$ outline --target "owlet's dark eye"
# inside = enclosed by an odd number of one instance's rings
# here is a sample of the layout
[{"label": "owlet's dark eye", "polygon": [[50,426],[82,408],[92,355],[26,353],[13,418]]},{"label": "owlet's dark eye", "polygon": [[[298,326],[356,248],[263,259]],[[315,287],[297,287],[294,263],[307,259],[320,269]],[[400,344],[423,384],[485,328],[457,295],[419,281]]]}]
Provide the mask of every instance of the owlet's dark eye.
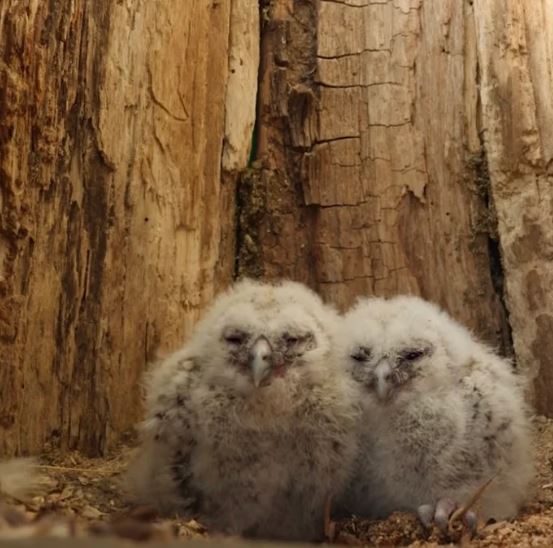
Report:
[{"label": "owlet's dark eye", "polygon": [[299,342],[300,338],[297,336],[286,333],[283,337],[287,344],[295,344]]},{"label": "owlet's dark eye", "polygon": [[357,362],[365,362],[369,360],[371,356],[371,353],[369,349],[365,348],[359,348],[349,356]]},{"label": "owlet's dark eye", "polygon": [[418,359],[423,356],[424,352],[425,351],[419,350],[414,350],[404,353],[402,356],[403,359],[409,361],[414,361]]},{"label": "owlet's dark eye", "polygon": [[241,331],[233,331],[226,333],[224,336],[225,341],[233,345],[237,345],[241,344],[245,341],[247,337],[246,333],[245,333]]}]

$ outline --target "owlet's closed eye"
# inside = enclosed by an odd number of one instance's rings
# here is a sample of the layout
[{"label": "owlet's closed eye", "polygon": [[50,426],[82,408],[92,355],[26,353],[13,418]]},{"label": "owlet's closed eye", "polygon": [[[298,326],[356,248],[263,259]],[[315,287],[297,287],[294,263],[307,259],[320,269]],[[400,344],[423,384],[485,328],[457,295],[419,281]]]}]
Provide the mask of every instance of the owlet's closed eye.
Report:
[{"label": "owlet's closed eye", "polygon": [[401,357],[404,360],[410,361],[414,361],[420,358],[425,353],[421,350],[412,350],[404,353]]},{"label": "owlet's closed eye", "polygon": [[371,357],[371,352],[369,348],[365,347],[357,347],[349,356],[355,361],[360,363],[364,363],[369,361]]},{"label": "owlet's closed eye", "polygon": [[226,342],[232,345],[238,346],[244,343],[248,340],[248,335],[245,331],[238,329],[231,328],[226,330],[223,334],[223,337]]},{"label": "owlet's closed eye", "polygon": [[407,348],[400,352],[399,357],[401,362],[408,362],[412,363],[417,361],[424,356],[429,356],[432,352],[432,347],[428,345],[424,346],[418,347],[411,347]]},{"label": "owlet's closed eye", "polygon": [[313,333],[309,331],[306,332],[302,331],[287,331],[282,335],[282,339],[287,349],[287,350],[296,352],[300,354],[315,347],[315,338]]},{"label": "owlet's closed eye", "polygon": [[284,341],[289,345],[293,345],[298,343],[299,342],[301,337],[298,335],[291,334],[287,332],[283,334],[283,337]]}]

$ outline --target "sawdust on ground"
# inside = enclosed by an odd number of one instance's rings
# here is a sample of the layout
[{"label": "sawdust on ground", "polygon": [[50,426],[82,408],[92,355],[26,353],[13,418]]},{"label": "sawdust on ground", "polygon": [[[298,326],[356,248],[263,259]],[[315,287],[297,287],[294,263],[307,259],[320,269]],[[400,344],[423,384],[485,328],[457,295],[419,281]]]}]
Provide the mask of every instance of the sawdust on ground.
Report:
[{"label": "sawdust on ground", "polygon": [[[25,502],[12,500],[9,507],[16,510],[12,515],[0,514],[0,538],[18,538],[41,535],[73,536],[106,535],[122,537],[138,541],[202,538],[210,535],[198,522],[175,519],[161,521],[147,508],[131,510],[124,504],[118,479],[129,457],[129,450],[122,447],[117,452],[103,459],[90,459],[76,453],[64,454],[50,452],[41,459],[41,470],[47,478],[47,486],[44,493]],[[435,530],[426,531],[412,514],[396,513],[384,520],[372,521],[355,518],[348,519],[336,524],[336,543],[350,545],[427,547],[456,544],[487,547],[528,546],[553,546],[553,421],[538,416],[534,421],[537,433],[537,459],[538,469],[535,496],[516,519],[481,526],[476,537],[469,541],[464,532],[456,530],[449,538]]]}]

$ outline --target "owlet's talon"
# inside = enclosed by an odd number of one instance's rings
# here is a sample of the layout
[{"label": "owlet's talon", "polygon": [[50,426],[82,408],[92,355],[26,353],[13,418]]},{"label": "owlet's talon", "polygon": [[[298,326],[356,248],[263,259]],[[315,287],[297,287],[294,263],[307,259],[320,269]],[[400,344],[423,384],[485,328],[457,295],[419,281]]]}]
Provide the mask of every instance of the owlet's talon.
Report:
[{"label": "owlet's talon", "polygon": [[437,526],[442,532],[448,532],[449,519],[452,514],[458,506],[456,502],[451,499],[447,498],[443,498],[438,501],[436,505],[436,509],[435,513],[434,520]]},{"label": "owlet's talon", "polygon": [[450,517],[458,506],[456,502],[449,498],[441,498],[435,505],[431,504],[426,504],[420,505],[417,509],[417,514],[421,522],[425,528],[430,529],[435,524],[442,532],[446,533],[448,530],[449,521]]},{"label": "owlet's talon", "polygon": [[467,530],[469,531],[471,538],[476,534],[478,522],[477,515],[472,509],[466,512],[463,518],[463,522]]},{"label": "owlet's talon", "polygon": [[432,527],[434,520],[435,507],[431,504],[423,504],[418,507],[417,511],[417,515],[419,519],[423,525],[426,529],[430,529]]}]

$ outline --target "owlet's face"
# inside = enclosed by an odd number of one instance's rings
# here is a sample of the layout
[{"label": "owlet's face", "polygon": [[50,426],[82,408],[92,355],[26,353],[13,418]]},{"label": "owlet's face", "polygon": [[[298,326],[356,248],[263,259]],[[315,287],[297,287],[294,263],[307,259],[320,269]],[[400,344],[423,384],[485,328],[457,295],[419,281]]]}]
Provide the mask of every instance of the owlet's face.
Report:
[{"label": "owlet's face", "polygon": [[430,389],[434,385],[438,385],[447,373],[447,367],[441,366],[448,361],[442,338],[436,326],[435,318],[425,310],[419,311],[416,304],[421,301],[413,299],[414,310],[409,308],[409,301],[399,306],[396,302],[379,299],[373,299],[362,303],[347,314],[342,325],[340,350],[342,359],[351,375],[369,394],[382,403],[391,402],[403,394],[408,395],[419,389]]},{"label": "owlet's face", "polygon": [[401,390],[408,389],[410,383],[420,376],[424,369],[425,365],[434,353],[434,348],[431,342],[422,338],[398,340],[396,344],[388,345],[379,343],[375,341],[361,341],[352,345],[348,358],[350,370],[354,379],[368,390],[376,395],[379,400],[388,401],[394,398]]},{"label": "owlet's face", "polygon": [[216,373],[215,377],[226,384],[233,384],[240,388],[263,389],[279,379],[285,380],[291,376],[301,375],[303,369],[316,362],[319,356],[328,350],[329,346],[325,333],[313,315],[296,304],[288,304],[240,303],[224,313],[214,325],[212,342],[217,351],[213,351],[211,369]]}]

